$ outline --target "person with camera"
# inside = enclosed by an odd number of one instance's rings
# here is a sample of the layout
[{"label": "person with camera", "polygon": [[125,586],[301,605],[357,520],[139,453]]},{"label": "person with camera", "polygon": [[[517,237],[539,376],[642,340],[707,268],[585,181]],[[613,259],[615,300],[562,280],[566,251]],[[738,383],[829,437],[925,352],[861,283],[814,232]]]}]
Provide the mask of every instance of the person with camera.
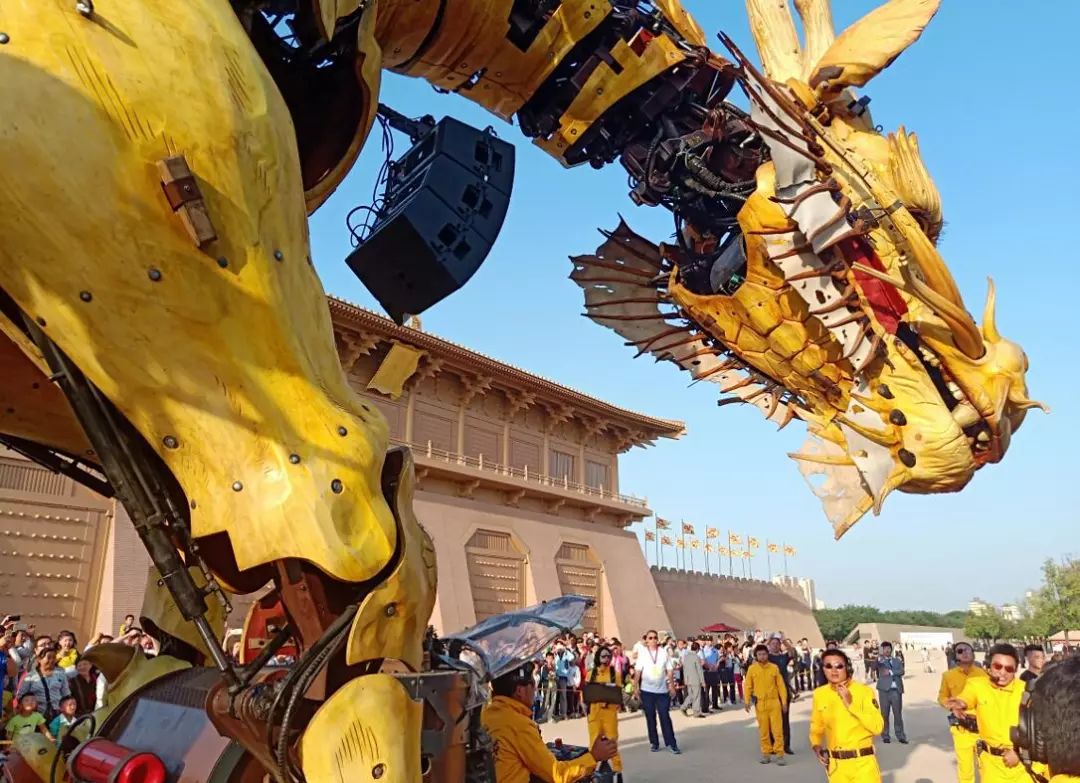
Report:
[{"label": "person with camera", "polygon": [[827,649],[822,654],[822,666],[827,682],[813,692],[810,732],[810,740],[813,751],[827,772],[830,783],[881,783],[881,774],[875,755],[874,738],[882,733],[884,722],[878,702],[871,687],[852,679],[854,670],[850,658],[840,649]]},{"label": "person with camera", "polygon": [[[625,683],[621,674],[612,664],[613,654],[607,646],[601,645],[596,652],[592,669],[587,674],[583,690],[584,699],[588,709],[587,720],[590,743],[594,743],[601,737],[606,737],[617,743],[619,730],[618,715],[622,702],[622,689]],[[609,761],[616,783],[622,783],[622,758],[617,752]]]},{"label": "person with camera", "polygon": [[1044,764],[1048,769],[1049,783],[1080,783],[1080,710],[1076,709],[1080,701],[1080,658],[1073,656],[1049,668],[1035,680],[1027,685],[1028,697],[1021,708],[1018,725],[1012,734],[1013,743],[1033,766]]},{"label": "person with camera", "polygon": [[960,695],[947,700],[945,705],[959,720],[972,711],[976,717],[979,738],[976,745],[979,761],[981,783],[1009,783],[1013,781],[1027,781],[1029,777],[1013,744],[1010,730],[1018,724],[1020,706],[1024,691],[1024,683],[1015,677],[1019,664],[1019,654],[1014,646],[1007,644],[996,644],[989,649],[989,669],[987,678],[969,677]]},{"label": "person with camera", "polygon": [[618,749],[614,740],[601,736],[594,741],[589,752],[577,758],[563,761],[557,760],[542,739],[538,725],[532,720],[531,713],[536,688],[532,663],[525,663],[492,682],[493,699],[482,709],[481,722],[495,744],[495,783],[527,783],[537,780],[547,783],[573,783],[591,775],[599,764],[616,756]]},{"label": "person with camera", "polygon": [[[976,747],[979,737],[976,717],[973,712],[965,711],[960,717],[950,712],[948,718],[957,764],[958,783],[975,783]],[[960,695],[971,678],[987,678],[987,672],[975,664],[974,650],[970,643],[959,642],[952,648],[956,667],[947,669],[942,675],[938,699],[940,705],[948,710],[948,702]]]}]

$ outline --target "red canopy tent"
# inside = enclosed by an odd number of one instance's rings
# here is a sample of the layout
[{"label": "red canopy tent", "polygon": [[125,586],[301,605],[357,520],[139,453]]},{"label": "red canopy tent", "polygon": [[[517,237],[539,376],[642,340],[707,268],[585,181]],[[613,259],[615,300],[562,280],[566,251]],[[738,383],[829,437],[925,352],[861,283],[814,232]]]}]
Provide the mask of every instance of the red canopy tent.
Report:
[{"label": "red canopy tent", "polygon": [[741,629],[731,626],[721,622],[719,622],[700,629],[705,633],[732,633],[740,631]]}]

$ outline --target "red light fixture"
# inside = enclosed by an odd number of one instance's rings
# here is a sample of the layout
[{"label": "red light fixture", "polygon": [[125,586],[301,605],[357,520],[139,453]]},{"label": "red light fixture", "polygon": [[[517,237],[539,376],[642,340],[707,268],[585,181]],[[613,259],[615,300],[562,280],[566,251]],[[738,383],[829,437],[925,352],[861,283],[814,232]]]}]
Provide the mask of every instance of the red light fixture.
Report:
[{"label": "red light fixture", "polygon": [[132,750],[104,738],[97,737],[88,740],[75,749],[68,759],[68,767],[74,780],[80,783],[164,783],[166,776],[165,766],[159,757],[150,752]]}]

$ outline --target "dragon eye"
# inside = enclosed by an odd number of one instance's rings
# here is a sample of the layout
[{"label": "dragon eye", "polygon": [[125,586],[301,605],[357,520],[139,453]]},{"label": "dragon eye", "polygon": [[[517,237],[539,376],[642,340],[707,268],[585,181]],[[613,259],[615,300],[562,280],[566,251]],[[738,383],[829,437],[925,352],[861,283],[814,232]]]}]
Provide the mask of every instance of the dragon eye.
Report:
[{"label": "dragon eye", "polygon": [[941,231],[941,224],[933,222],[930,215],[926,210],[908,205],[908,211],[916,221],[923,232],[933,244],[937,244]]}]

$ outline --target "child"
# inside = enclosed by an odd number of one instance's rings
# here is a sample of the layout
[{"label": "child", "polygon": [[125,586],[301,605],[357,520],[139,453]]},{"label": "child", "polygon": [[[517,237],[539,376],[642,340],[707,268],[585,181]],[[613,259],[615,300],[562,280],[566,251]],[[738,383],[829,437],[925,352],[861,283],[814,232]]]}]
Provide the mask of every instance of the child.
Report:
[{"label": "child", "polygon": [[18,735],[35,731],[44,726],[45,720],[43,715],[37,711],[37,699],[33,694],[28,693],[19,698],[18,713],[7,722],[5,728],[8,739],[13,739]]},{"label": "child", "polygon": [[74,696],[68,696],[61,699],[59,706],[59,713],[50,722],[46,731],[47,736],[58,745],[63,737],[74,722],[77,708],[77,702]]}]

